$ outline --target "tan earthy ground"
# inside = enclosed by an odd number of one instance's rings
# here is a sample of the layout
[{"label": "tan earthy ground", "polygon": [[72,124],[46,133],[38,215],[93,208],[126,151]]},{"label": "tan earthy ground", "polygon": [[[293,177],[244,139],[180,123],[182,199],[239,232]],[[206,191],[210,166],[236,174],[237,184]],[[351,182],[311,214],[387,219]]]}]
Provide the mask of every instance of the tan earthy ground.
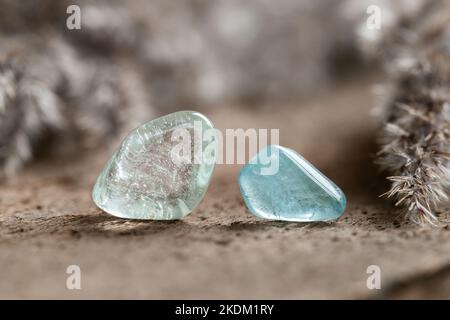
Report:
[{"label": "tan earthy ground", "polygon": [[[240,166],[218,165],[205,199],[193,213],[181,221],[166,222],[122,220],[101,212],[91,201],[90,191],[97,174],[109,155],[103,150],[89,157],[56,162],[41,162],[31,165],[14,179],[0,185],[0,298],[273,298],[277,299],[316,298],[450,298],[450,230],[448,226],[436,228],[422,228],[403,222],[385,200],[378,198],[384,187],[372,162],[376,121],[370,114],[373,79],[347,84],[295,108],[245,110],[237,108],[220,108],[206,113],[219,128],[280,128],[280,142],[300,152],[344,189],[348,199],[348,206],[344,215],[336,223],[288,223],[257,220],[247,212],[240,195],[236,177]],[[82,290],[66,290],[66,267],[72,264],[81,266]],[[382,273],[382,290],[368,290],[366,286],[366,268],[373,264],[380,266]]]}]

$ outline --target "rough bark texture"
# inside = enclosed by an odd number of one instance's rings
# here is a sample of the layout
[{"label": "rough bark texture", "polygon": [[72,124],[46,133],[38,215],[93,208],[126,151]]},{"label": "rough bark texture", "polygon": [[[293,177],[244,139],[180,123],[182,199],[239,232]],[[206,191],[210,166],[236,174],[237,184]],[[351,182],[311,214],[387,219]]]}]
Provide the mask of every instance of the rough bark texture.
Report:
[{"label": "rough bark texture", "polygon": [[[193,213],[181,221],[167,222],[122,220],[105,214],[96,208],[90,198],[90,190],[99,170],[109,156],[110,151],[104,150],[86,157],[53,163],[39,162],[32,165],[12,180],[0,186],[0,297],[31,298],[309,298],[450,297],[450,231],[449,227],[421,228],[396,216],[395,210],[375,195],[381,193],[370,155],[376,152],[373,136],[377,129],[377,121],[369,115],[371,90],[377,79],[357,80],[342,86],[320,98],[301,105],[259,110],[258,118],[253,111],[230,107],[206,113],[219,128],[281,128],[280,143],[297,150],[337,183],[346,192],[349,202],[346,212],[337,223],[290,223],[259,221],[248,213],[242,201],[236,179],[240,166],[218,165],[206,198]],[[73,264],[80,265],[82,274],[82,290],[66,290],[66,267]],[[382,291],[366,289],[367,267],[374,264],[380,266],[382,273]]]}]

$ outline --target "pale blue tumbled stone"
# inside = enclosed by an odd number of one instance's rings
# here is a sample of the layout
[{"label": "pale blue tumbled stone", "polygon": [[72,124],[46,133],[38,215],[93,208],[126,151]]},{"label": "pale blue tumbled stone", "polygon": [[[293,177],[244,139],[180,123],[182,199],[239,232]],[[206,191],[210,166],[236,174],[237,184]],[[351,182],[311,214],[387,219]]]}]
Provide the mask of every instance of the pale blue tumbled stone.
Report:
[{"label": "pale blue tumbled stone", "polygon": [[203,115],[197,112],[189,111],[180,111],[159,118],[146,123],[130,132],[105,166],[100,174],[92,191],[92,198],[97,206],[108,213],[123,218],[164,220],[179,219],[190,213],[199,203],[207,190],[214,167],[216,158],[217,139],[212,123]]},{"label": "pale blue tumbled stone", "polygon": [[257,154],[248,164],[243,167],[239,175],[240,189],[247,207],[257,217],[274,220],[295,221],[303,222],[314,221],[324,221],[336,219],[345,211],[346,199],[341,189],[319,171],[310,163],[293,150],[280,146],[270,145]]}]

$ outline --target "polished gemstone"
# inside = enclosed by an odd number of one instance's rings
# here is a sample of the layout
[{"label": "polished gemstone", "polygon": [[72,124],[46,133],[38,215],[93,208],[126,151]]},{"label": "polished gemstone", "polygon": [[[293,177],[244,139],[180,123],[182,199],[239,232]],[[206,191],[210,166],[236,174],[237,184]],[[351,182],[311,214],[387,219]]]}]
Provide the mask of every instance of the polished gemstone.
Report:
[{"label": "polished gemstone", "polygon": [[203,115],[197,112],[185,111],[179,111],[146,123],[130,132],[102,170],[93,189],[92,196],[97,206],[108,213],[122,218],[167,220],[172,219],[179,219],[187,215],[199,204],[207,189],[214,168],[217,149],[217,137],[211,122]]},{"label": "polished gemstone", "polygon": [[270,145],[257,154],[241,171],[239,177],[240,189],[247,207],[255,216],[266,219],[292,221],[324,221],[336,219],[344,212],[346,204],[346,198],[341,190],[310,163],[293,150],[280,146]]}]

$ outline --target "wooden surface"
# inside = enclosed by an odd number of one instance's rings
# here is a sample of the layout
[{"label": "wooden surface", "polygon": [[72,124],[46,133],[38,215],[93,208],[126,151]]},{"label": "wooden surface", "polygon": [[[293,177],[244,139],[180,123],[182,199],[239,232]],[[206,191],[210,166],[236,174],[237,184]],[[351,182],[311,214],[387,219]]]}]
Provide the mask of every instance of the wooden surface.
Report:
[{"label": "wooden surface", "polygon": [[[348,207],[343,217],[335,223],[288,223],[257,220],[247,212],[240,195],[237,183],[237,174],[240,166],[218,165],[208,192],[200,206],[184,220],[169,222],[124,220],[107,215],[95,207],[90,198],[91,188],[100,169],[109,156],[110,151],[102,150],[77,159],[54,161],[41,161],[30,166],[15,178],[0,185],[0,298],[307,298],[311,298],[450,297],[450,229],[446,226],[435,228],[422,228],[404,222],[386,201],[377,196],[384,191],[383,181],[372,164],[377,120],[370,115],[373,79],[343,85],[315,99],[292,106],[259,109],[219,108],[205,112],[219,128],[280,128],[280,143],[297,150],[342,187],[348,198]],[[81,267],[81,290],[67,290],[66,285],[66,267],[73,264]],[[368,265],[378,265],[381,269],[381,290],[367,290]]]}]

